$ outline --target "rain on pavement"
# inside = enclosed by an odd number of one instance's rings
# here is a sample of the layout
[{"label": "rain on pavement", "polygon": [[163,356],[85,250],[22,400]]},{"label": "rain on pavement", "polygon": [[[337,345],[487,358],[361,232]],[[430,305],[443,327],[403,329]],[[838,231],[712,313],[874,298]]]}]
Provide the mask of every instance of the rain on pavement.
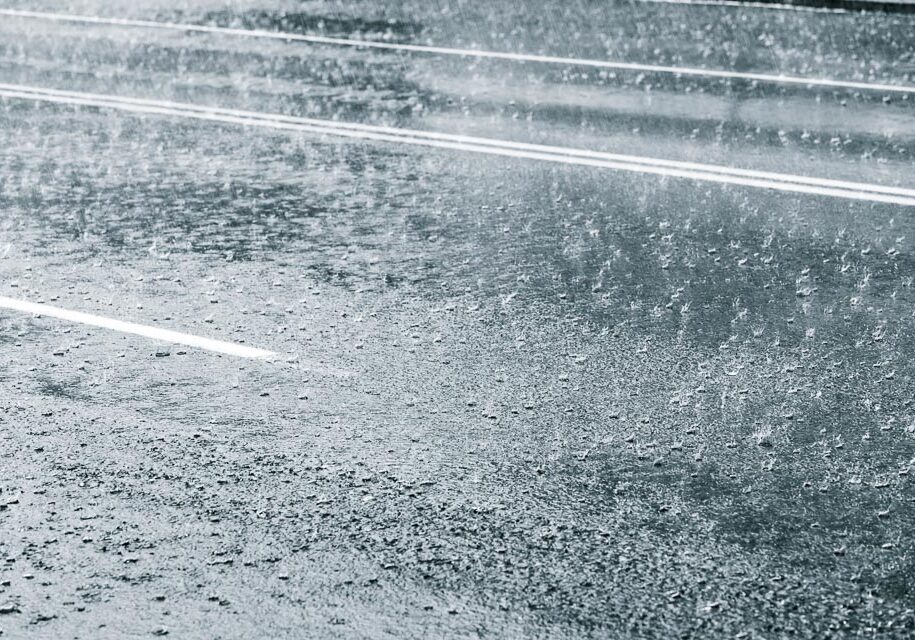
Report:
[{"label": "rain on pavement", "polygon": [[[842,11],[658,2],[371,1],[38,0],[2,3],[0,23],[0,626],[3,638],[357,638],[410,637],[611,638],[910,638],[915,631],[913,338],[915,334],[915,15],[905,11]],[[732,77],[365,47],[13,14],[14,10],[323,36],[329,38],[725,71]],[[743,78],[740,73],[836,80],[824,86]],[[486,139],[462,148],[423,144],[438,134]],[[362,138],[343,135],[350,125],[414,132]],[[740,170],[779,175],[756,187]],[[202,120],[202,109],[252,113]],[[604,153],[636,158],[614,169]],[[581,164],[578,149],[605,159]],[[832,181],[828,195],[808,179]]]}]

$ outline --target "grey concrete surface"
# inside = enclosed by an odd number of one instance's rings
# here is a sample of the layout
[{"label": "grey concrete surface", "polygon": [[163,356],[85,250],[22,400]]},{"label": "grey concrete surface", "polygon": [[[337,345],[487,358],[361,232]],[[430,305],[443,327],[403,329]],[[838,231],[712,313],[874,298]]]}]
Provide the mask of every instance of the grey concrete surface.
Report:
[{"label": "grey concrete surface", "polygon": [[[7,99],[0,104],[0,294],[265,348],[284,354],[274,361],[243,360],[52,319],[0,310],[0,628],[3,638],[818,638],[909,638],[915,632],[911,465],[915,464],[913,208],[599,169]],[[580,69],[8,19],[0,23],[0,81],[585,148],[912,188],[914,97],[631,73],[599,74]],[[610,3],[404,2],[219,3],[204,0],[182,3],[19,2],[7,6],[293,30],[355,37],[912,84],[914,18]]]}]

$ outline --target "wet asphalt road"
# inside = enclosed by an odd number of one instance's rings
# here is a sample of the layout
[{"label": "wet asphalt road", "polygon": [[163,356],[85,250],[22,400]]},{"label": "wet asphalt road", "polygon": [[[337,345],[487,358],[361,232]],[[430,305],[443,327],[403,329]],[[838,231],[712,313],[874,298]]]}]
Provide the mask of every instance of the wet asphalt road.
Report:
[{"label": "wet asphalt road", "polygon": [[[246,360],[0,308],[0,628],[4,638],[508,637],[517,638],[910,638],[915,631],[914,463],[915,208],[584,167],[5,98],[0,105],[0,295],[271,349],[277,360]],[[0,82],[550,144],[910,188],[915,186],[915,94],[840,90],[310,45],[222,36],[4,18],[0,23]],[[375,2],[86,2],[19,2],[4,6],[438,45],[915,85],[915,17],[627,3]]]}]

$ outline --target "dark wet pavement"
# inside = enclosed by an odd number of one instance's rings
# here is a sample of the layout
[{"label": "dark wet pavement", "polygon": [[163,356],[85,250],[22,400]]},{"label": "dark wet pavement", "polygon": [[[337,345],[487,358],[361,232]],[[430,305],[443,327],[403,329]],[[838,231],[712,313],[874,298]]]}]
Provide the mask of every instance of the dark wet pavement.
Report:
[{"label": "dark wet pavement", "polygon": [[[355,637],[908,638],[915,630],[911,465],[915,459],[912,208],[606,170],[11,100],[0,111],[0,294],[275,350],[277,361],[250,361],[0,309],[0,456],[0,625],[5,637]],[[913,186],[914,99],[899,95],[619,74],[241,39],[5,19],[0,27],[2,82],[477,135],[907,187]],[[556,3],[536,10],[513,3],[407,3],[385,8],[350,2],[290,4],[288,13],[259,4],[44,3],[27,8],[256,27],[379,39],[912,84],[913,17],[632,4]]]}]

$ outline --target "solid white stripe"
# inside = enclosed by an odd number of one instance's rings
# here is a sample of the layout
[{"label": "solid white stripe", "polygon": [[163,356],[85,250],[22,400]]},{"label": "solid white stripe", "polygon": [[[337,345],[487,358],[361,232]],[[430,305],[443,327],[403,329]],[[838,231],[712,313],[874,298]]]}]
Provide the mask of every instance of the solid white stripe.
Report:
[{"label": "solid white stripe", "polygon": [[847,9],[826,7],[820,7],[786,4],[778,4],[771,2],[759,2],[736,0],[634,0],[638,2],[649,4],[665,4],[688,5],[754,9],[766,9],[776,11],[810,12],[817,13],[849,13]]},{"label": "solid white stripe", "polygon": [[[108,108],[137,113],[184,117],[202,120],[276,129],[407,144],[569,164],[621,170],[799,193],[911,206],[915,206],[915,190],[836,181],[783,174],[765,174],[760,171],[760,176],[746,176],[729,173],[727,168],[710,165],[693,165],[702,169],[666,165],[671,162],[647,158],[638,158],[638,162],[626,160],[632,156],[587,156],[580,150],[561,148],[563,154],[529,149],[524,145],[503,141],[483,139],[487,143],[469,142],[401,134],[396,128],[393,132],[355,129],[352,124],[341,125],[332,121],[313,121],[321,124],[309,124],[287,121],[268,114],[238,116],[195,105],[175,106],[158,106],[153,101],[123,100],[110,96],[56,92],[6,89],[11,85],[0,85],[0,96],[65,104]],[[161,103],[165,105],[181,105],[181,103]]]},{"label": "solid white stripe", "polygon": [[154,327],[61,308],[39,303],[36,303],[0,296],[0,307],[21,312],[52,317],[68,321],[146,337],[155,340],[188,346],[224,354],[248,358],[262,359],[276,357],[276,353],[266,350],[211,339]]},{"label": "solid white stripe", "polygon": [[792,182],[838,189],[898,195],[915,198],[915,189],[746,169],[723,166],[596,151],[558,146],[534,144],[454,134],[290,116],[166,101],[69,91],[0,83],[0,96],[3,91],[87,100],[93,105],[103,102],[113,108],[119,108],[119,103],[239,117],[282,123],[288,123],[336,129],[345,129],[412,138],[419,138],[497,147],[542,153],[590,158],[614,162],[640,164],[707,173],[753,178],[778,182]]},{"label": "solid white stripe", "polygon": [[774,74],[635,63],[542,55],[395,43],[320,36],[252,29],[245,29],[145,20],[117,18],[10,9],[0,9],[0,15],[65,22],[133,27],[263,38],[338,46],[381,49],[407,52],[507,60],[511,61],[569,65],[618,70],[744,80],[769,83],[871,91],[915,94],[915,86],[781,75]]}]

